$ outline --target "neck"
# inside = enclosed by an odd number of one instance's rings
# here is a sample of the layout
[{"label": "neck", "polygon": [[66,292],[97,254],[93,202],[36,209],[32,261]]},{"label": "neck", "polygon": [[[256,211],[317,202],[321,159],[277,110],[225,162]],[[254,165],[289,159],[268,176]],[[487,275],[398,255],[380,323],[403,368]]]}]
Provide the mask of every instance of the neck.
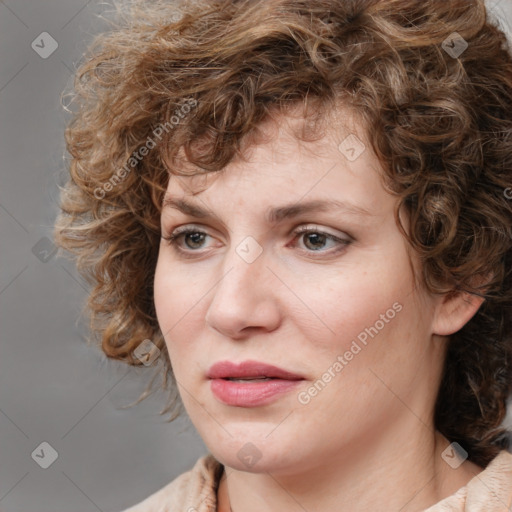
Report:
[{"label": "neck", "polygon": [[[387,510],[399,510],[403,512],[418,512],[453,494],[482,469],[466,460],[456,471],[450,468],[440,455],[449,443],[443,436],[433,431],[425,437],[426,426],[422,425],[416,436],[398,437],[394,432],[393,440],[381,435],[379,444],[365,447],[353,446],[350,451],[336,454],[329,461],[300,472],[275,473],[271,471],[262,473],[250,473],[226,467],[218,491],[218,512],[258,512],[263,508],[269,512],[285,510],[292,512],[303,512],[307,510],[336,510],[340,512],[361,512],[369,510],[381,510],[384,502]],[[399,445],[396,439],[405,439]]]}]

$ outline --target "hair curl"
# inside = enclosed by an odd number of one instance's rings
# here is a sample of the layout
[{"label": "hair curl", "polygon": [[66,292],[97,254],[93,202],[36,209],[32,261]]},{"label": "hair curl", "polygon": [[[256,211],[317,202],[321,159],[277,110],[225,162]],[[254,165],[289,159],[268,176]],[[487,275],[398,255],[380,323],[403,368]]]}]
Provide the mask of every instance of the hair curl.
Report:
[{"label": "hair curl", "polygon": [[[77,107],[65,133],[70,160],[70,179],[61,192],[61,213],[56,223],[57,244],[77,255],[77,267],[93,286],[88,301],[93,332],[100,335],[105,355],[134,364],[141,364],[132,352],[145,339],[151,339],[164,354],[164,387],[174,382],[166,347],[157,323],[153,299],[153,280],[160,239],[161,204],[170,174],[180,174],[179,166],[172,167],[180,150],[202,172],[217,172],[242,153],[242,142],[275,112],[285,114],[296,104],[314,105],[317,118],[324,116],[340,99],[363,119],[373,150],[382,163],[388,188],[397,194],[411,221],[407,238],[422,261],[422,281],[433,294],[466,291],[486,298],[476,315],[450,339],[435,411],[435,425],[448,439],[460,443],[475,463],[484,466],[508,443],[502,425],[512,385],[512,201],[506,197],[512,183],[512,59],[505,35],[489,17],[482,0],[207,0],[199,3],[131,0],[129,8],[121,8],[115,28],[95,39],[77,73],[72,98]],[[462,54],[454,58],[444,49],[455,32],[469,44]],[[150,139],[156,144],[141,158],[133,158]],[[173,384],[173,399],[165,411],[181,405]]]}]

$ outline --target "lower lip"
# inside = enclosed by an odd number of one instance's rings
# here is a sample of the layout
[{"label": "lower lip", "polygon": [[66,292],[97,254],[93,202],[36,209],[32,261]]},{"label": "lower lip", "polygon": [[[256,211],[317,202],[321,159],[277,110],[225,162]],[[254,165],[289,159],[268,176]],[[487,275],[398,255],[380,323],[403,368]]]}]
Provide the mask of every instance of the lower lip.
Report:
[{"label": "lower lip", "polygon": [[222,402],[228,405],[242,407],[255,407],[265,405],[274,401],[282,394],[290,391],[296,387],[302,380],[295,380],[275,379],[264,381],[255,381],[243,382],[231,381],[223,379],[211,379],[211,389],[214,395]]}]

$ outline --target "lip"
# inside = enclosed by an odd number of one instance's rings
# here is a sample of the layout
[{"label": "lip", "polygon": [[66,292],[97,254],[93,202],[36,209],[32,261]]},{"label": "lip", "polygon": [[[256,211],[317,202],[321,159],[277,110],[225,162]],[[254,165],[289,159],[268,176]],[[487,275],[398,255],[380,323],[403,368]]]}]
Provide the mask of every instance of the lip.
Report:
[{"label": "lip", "polygon": [[223,361],[216,363],[210,367],[207,376],[211,379],[238,378],[246,378],[271,377],[286,380],[303,380],[302,376],[272,365],[256,361],[249,360],[237,364],[229,361]]},{"label": "lip", "polygon": [[[292,390],[304,379],[302,376],[272,365],[256,361],[245,361],[238,364],[227,361],[223,361],[215,364],[210,368],[207,375],[210,380],[211,390],[218,400],[227,405],[242,407],[255,407],[269,404],[275,401],[283,394]],[[261,378],[270,376],[271,380],[249,382],[241,382],[226,380],[230,378]]]}]

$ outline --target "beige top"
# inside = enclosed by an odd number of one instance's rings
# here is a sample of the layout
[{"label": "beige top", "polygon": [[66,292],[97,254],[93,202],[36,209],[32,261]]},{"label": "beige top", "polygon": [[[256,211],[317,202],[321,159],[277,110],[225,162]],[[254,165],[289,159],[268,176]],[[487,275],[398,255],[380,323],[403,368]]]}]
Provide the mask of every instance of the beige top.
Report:
[{"label": "beige top", "polygon": [[[212,454],[207,454],[199,459],[191,470],[180,475],[166,486],[150,496],[146,500],[122,512],[217,512],[217,489],[223,470],[222,464],[215,459]],[[429,508],[424,512],[512,512],[512,454],[503,450],[481,473],[470,480],[468,484],[452,495],[446,498]]]}]

